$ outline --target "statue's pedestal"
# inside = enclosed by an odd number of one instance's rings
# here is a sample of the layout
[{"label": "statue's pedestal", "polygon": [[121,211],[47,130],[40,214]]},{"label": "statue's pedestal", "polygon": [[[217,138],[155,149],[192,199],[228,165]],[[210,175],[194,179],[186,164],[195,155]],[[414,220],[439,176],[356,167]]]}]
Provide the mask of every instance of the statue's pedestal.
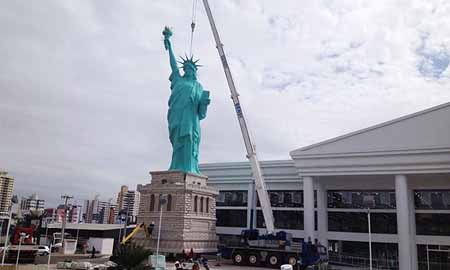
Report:
[{"label": "statue's pedestal", "polygon": [[151,173],[152,177],[151,184],[143,185],[138,185],[138,190],[141,194],[141,199],[139,213],[137,220],[138,223],[144,222],[147,226],[153,222],[155,226],[151,239],[146,238],[142,231],[134,237],[136,243],[152,250],[156,251],[160,213],[159,200],[160,195],[166,196],[168,203],[162,206],[162,217],[160,243],[160,253],[173,253],[180,254],[183,250],[187,251],[192,248],[195,253],[217,252],[216,219],[215,213],[217,190],[211,187],[207,186],[207,177],[205,176],[188,173],[184,173],[180,171],[156,171]]}]

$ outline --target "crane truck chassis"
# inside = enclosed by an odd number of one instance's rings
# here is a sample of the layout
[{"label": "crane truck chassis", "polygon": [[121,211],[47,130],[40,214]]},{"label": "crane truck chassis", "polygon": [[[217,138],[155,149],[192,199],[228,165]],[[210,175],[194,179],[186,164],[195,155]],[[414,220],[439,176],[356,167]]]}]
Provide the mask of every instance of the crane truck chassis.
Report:
[{"label": "crane truck chassis", "polygon": [[297,267],[296,269],[305,269],[308,267],[313,267],[313,269],[326,269],[328,262],[328,255],[326,247],[319,245],[315,245],[311,243],[306,243],[293,242],[291,234],[281,231],[273,235],[259,235],[259,230],[243,230],[240,237],[239,243],[229,245],[220,247],[219,250],[225,259],[231,259],[235,265],[266,266],[279,269],[282,264],[290,264]]}]

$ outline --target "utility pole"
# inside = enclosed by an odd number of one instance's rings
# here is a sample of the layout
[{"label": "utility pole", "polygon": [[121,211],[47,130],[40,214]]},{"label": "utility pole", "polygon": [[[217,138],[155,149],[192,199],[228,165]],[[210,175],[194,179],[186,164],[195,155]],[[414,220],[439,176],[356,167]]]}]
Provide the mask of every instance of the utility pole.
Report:
[{"label": "utility pole", "polygon": [[62,195],[61,198],[62,199],[64,200],[64,215],[62,221],[61,239],[62,246],[62,250],[64,253],[65,244],[64,246],[65,230],[67,218],[67,208],[68,200],[73,198],[73,196],[66,195]]}]

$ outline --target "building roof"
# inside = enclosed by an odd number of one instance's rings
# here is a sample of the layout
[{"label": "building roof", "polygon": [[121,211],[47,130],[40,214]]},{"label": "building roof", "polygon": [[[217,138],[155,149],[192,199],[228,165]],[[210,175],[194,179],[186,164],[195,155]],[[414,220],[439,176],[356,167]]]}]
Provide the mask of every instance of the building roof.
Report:
[{"label": "building roof", "polygon": [[[70,229],[89,230],[103,231],[110,230],[115,230],[123,228],[124,224],[105,224],[85,223],[66,223],[66,229]],[[52,229],[52,228],[56,229],[60,229],[62,225],[61,223],[53,223],[48,225],[48,228]],[[127,228],[131,228],[135,226],[136,225],[128,225]]]},{"label": "building roof", "polygon": [[431,149],[446,148],[450,148],[450,102],[385,122],[363,129],[317,143],[291,151],[290,154],[295,160],[295,156],[315,154],[346,153],[353,152],[370,152],[379,151]]}]

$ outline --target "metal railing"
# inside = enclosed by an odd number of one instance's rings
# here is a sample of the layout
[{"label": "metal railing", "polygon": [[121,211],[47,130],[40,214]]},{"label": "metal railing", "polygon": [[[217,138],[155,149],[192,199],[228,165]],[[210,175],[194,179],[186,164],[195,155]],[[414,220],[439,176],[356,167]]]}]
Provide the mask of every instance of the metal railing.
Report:
[{"label": "metal railing", "polygon": [[[349,266],[364,267],[362,269],[369,269],[369,258],[365,257],[361,257],[348,255],[344,254],[329,254],[329,263],[337,265]],[[398,269],[399,265],[398,260],[394,259],[372,259],[373,269]],[[443,262],[429,261],[430,270],[450,270],[450,262]],[[421,260],[418,262],[419,270],[428,270],[428,264],[426,260]]]},{"label": "metal railing", "polygon": [[[336,254],[329,254],[329,260],[330,264],[335,264],[348,266],[352,266],[363,267],[368,269],[370,264],[368,257],[360,257],[341,254],[342,255]],[[398,260],[392,259],[372,259],[372,265],[374,269],[397,269],[399,268],[398,264]]]}]

